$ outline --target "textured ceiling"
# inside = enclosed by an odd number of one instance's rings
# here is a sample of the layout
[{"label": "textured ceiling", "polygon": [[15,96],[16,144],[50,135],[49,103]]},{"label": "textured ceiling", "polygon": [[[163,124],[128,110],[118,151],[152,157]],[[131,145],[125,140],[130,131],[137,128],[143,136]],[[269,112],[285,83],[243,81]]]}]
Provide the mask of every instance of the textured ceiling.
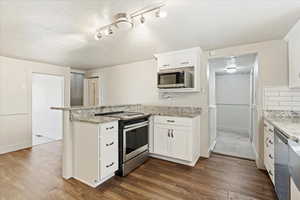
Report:
[{"label": "textured ceiling", "polygon": [[157,1],[145,0],[0,0],[0,55],[61,65],[81,69],[88,69],[125,63],[152,58],[154,53],[199,46],[206,50],[236,45],[283,38],[288,31],[300,17],[300,0],[253,0],[249,1],[241,0],[169,0],[165,9],[168,13],[168,17],[163,19],[156,19],[152,16],[148,16],[146,24],[137,26],[129,31],[118,32],[112,36],[99,41],[93,40],[93,33],[96,28],[109,22],[112,16],[118,12],[129,12]]}]

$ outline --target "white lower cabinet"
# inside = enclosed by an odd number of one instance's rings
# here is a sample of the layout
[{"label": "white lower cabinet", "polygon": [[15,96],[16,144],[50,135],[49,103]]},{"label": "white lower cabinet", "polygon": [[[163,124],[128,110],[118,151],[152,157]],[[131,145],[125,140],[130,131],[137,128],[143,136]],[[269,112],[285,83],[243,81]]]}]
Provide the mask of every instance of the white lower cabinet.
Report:
[{"label": "white lower cabinet", "polygon": [[290,178],[290,192],[291,196],[290,200],[299,200],[300,198],[300,192],[298,188],[296,186],[293,180],[293,178]]},{"label": "white lower cabinet", "polygon": [[264,164],[267,171],[273,183],[274,185],[275,183],[275,179],[274,160],[274,128],[271,124],[266,121],[264,121]]},{"label": "white lower cabinet", "polygon": [[190,118],[169,117],[161,116],[155,116],[154,118],[153,145],[154,147],[152,156],[187,165],[194,166],[198,159],[200,155],[200,117]]},{"label": "white lower cabinet", "polygon": [[74,178],[89,185],[89,186],[96,187],[108,179],[111,178],[118,169],[118,122],[114,122],[101,124],[96,124],[84,122],[73,121],[74,147]]}]

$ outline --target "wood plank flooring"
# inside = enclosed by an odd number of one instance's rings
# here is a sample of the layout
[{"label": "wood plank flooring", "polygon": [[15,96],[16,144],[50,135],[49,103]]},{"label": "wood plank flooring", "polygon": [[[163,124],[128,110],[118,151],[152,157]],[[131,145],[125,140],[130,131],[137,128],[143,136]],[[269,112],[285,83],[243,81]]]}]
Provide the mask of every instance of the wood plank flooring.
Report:
[{"label": "wood plank flooring", "polygon": [[256,169],[254,161],[244,160],[218,155],[214,155],[209,159],[203,159],[199,160],[195,168],[185,166],[156,159],[151,159],[144,164],[125,178],[117,177],[112,178],[107,182],[95,189],[89,187],[73,179],[67,181],[61,178],[61,152],[62,146],[61,142],[55,142],[28,149],[6,154],[0,156],[0,200],[41,200],[45,199],[62,200],[143,200],[151,199],[156,200],[272,200],[276,199],[273,187],[265,172]]}]

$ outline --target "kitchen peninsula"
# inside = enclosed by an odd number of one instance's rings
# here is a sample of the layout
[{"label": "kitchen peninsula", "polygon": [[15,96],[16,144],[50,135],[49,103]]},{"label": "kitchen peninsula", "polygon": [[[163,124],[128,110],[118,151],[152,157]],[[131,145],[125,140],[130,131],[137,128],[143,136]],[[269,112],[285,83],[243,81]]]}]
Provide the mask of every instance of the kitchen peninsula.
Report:
[{"label": "kitchen peninsula", "polygon": [[125,176],[137,167],[147,160],[148,156],[166,160],[190,166],[194,166],[200,157],[208,157],[208,149],[202,143],[200,128],[200,120],[201,108],[197,107],[183,106],[165,106],[133,104],[133,105],[100,106],[84,107],[51,108],[64,111],[64,127],[65,133],[64,142],[66,145],[64,148],[64,162],[67,162],[68,172],[69,176],[64,178],[69,178],[73,177],[93,187],[96,187],[108,179],[115,175],[115,171],[119,176]]}]

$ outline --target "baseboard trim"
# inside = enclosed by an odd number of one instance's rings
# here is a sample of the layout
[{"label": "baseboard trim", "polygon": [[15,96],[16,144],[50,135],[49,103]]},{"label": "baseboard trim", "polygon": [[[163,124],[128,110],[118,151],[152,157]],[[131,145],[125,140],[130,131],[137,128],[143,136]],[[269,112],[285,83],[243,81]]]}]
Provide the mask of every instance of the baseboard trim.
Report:
[{"label": "baseboard trim", "polygon": [[150,155],[149,153],[149,156],[155,158],[164,160],[172,162],[181,164],[189,166],[194,167],[198,161],[200,157],[200,154],[192,161],[191,162],[178,159],[176,159],[160,155],[151,153]]},{"label": "baseboard trim", "polygon": [[211,153],[215,147],[216,145],[216,140],[214,140],[209,149],[210,154]]},{"label": "baseboard trim", "polygon": [[254,142],[250,143],[252,144],[251,147],[252,145],[252,149],[255,155],[255,160],[257,168],[262,169],[266,169],[263,167],[261,167],[260,162],[260,158],[257,151],[256,150]]},{"label": "baseboard trim", "polygon": [[242,134],[246,136],[249,136],[250,134],[250,130],[246,129],[240,129],[228,127],[220,127],[216,130],[222,132],[230,132]]},{"label": "baseboard trim", "polygon": [[20,144],[8,145],[4,146],[0,146],[0,154],[3,154],[16,151],[32,147],[32,143],[31,141],[27,141],[25,142]]}]

